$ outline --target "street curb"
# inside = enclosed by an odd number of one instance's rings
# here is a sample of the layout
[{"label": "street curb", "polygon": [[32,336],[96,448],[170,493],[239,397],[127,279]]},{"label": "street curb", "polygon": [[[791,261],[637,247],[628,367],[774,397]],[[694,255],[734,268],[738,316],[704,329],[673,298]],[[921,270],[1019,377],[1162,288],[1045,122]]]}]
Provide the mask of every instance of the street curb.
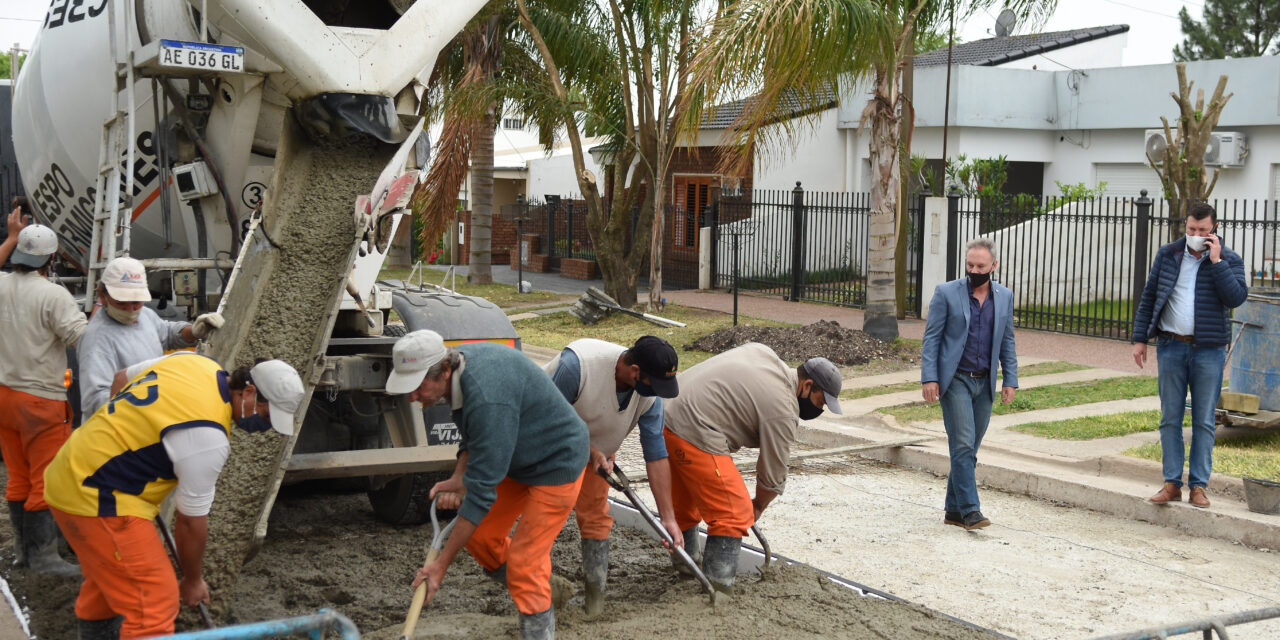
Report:
[{"label": "street curb", "polygon": [[[977,468],[977,481],[983,486],[1072,505],[1139,521],[1170,527],[1197,536],[1210,537],[1251,546],[1280,550],[1280,519],[1243,511],[1243,505],[1227,508],[1238,513],[1224,512],[1222,503],[1236,502],[1230,489],[1214,496],[1217,505],[1209,509],[1197,509],[1188,504],[1154,505],[1141,496],[1107,487],[1102,483],[1089,481],[1089,474],[1109,478],[1113,472],[1123,480],[1132,480],[1135,473],[1143,480],[1153,477],[1159,479],[1159,465],[1149,460],[1117,460],[1113,455],[1094,460],[1078,461],[1043,454],[984,444]],[[904,434],[937,436],[943,451],[931,450],[925,446],[912,446],[866,451],[859,455],[894,465],[928,472],[944,478],[949,472],[950,462],[945,450],[945,435],[901,429],[890,430]],[[803,424],[798,438],[809,444],[834,447],[872,442],[877,440]],[[1027,464],[1059,470],[1064,477],[1051,473],[1037,473],[1020,467]],[[1215,492],[1220,484],[1235,484],[1222,479],[1209,487]],[[848,426],[867,426],[847,422]],[[1159,487],[1153,482],[1153,491]]]}]

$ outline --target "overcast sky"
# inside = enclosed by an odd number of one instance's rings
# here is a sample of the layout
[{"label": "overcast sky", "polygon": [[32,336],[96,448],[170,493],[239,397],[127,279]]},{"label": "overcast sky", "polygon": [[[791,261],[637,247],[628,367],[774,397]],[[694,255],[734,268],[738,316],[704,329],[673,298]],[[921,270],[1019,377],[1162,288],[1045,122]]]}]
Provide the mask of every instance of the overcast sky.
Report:
[{"label": "overcast sky", "polygon": [[[1171,48],[1182,40],[1177,13],[1179,6],[1186,6],[1193,17],[1199,17],[1203,8],[1203,0],[1059,0],[1057,11],[1040,30],[1053,31],[1116,24],[1130,24],[1125,59],[1126,65],[1166,63],[1172,60]],[[49,3],[45,0],[0,0],[0,48],[6,50],[15,43],[24,48],[30,47],[42,22]],[[997,11],[978,13],[956,29],[965,42],[992,37]],[[1027,33],[1025,28],[1015,28],[1015,33]]]}]

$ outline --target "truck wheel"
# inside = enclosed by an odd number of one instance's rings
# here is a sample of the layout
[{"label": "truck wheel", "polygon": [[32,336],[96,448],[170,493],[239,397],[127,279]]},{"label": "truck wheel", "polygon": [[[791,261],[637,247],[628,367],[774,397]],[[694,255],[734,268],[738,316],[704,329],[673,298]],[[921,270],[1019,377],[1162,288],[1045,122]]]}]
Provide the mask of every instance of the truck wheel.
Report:
[{"label": "truck wheel", "polygon": [[[429,522],[431,509],[430,489],[437,482],[447,479],[450,474],[441,472],[434,473],[414,473],[396,477],[379,489],[368,491],[369,500],[377,517],[384,522],[395,525],[415,525]],[[441,521],[454,517],[457,512],[450,510],[442,510],[438,516]]]},{"label": "truck wheel", "polygon": [[383,331],[384,337],[401,337],[407,334],[405,325],[401,324],[384,324]]}]

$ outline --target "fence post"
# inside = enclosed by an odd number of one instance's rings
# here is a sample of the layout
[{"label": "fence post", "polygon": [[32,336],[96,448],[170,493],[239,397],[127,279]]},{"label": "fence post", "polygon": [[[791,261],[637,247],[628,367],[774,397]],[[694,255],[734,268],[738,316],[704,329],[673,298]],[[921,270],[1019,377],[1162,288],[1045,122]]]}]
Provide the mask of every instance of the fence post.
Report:
[{"label": "fence post", "polygon": [[1134,266],[1133,271],[1134,277],[1131,298],[1135,301],[1140,298],[1146,282],[1149,265],[1148,252],[1150,237],[1152,200],[1148,196],[1147,189],[1141,189],[1140,197],[1134,200],[1135,209],[1137,213],[1134,232]]},{"label": "fence post", "polygon": [[554,251],[556,238],[555,233],[555,213],[560,201],[559,196],[546,196],[546,244],[545,251],[548,258],[548,265],[552,264],[550,259],[554,257]]},{"label": "fence post", "polygon": [[797,181],[793,192],[792,212],[793,216],[792,233],[792,253],[790,301],[800,301],[803,282],[804,268],[804,192],[801,186],[801,181]]},{"label": "fence post", "polygon": [[912,267],[915,276],[913,310],[917,318],[922,317],[922,309],[924,273],[925,234],[924,229],[926,221],[926,194],[921,192],[918,196],[918,213],[916,218],[912,221],[914,234],[913,242],[915,252]]},{"label": "fence post", "polygon": [[959,243],[959,204],[961,196],[958,185],[952,184],[947,193],[948,203],[948,215],[946,280],[951,281],[958,277],[957,270]]},{"label": "fence post", "polygon": [[721,190],[717,188],[712,190],[712,199],[707,224],[710,228],[710,288],[716,288],[718,279],[718,254],[719,236],[718,229],[720,217],[721,197]]}]

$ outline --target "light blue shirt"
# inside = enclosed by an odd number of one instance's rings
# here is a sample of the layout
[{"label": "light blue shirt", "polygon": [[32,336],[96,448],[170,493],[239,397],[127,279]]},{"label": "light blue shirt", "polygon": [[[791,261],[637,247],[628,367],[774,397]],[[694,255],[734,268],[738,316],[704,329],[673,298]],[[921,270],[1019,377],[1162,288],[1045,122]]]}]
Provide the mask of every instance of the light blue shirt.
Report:
[{"label": "light blue shirt", "polygon": [[[644,458],[647,463],[668,457],[663,434],[664,420],[663,399],[655,396],[653,403],[647,411],[641,415],[637,424]],[[572,404],[577,401],[581,372],[581,364],[577,354],[567,348],[561,351],[560,361],[552,377],[552,381],[568,402]],[[617,392],[618,410],[622,411],[627,407],[634,393],[634,389],[621,392]]]},{"label": "light blue shirt", "polygon": [[1184,252],[1180,265],[1180,270],[1176,285],[1171,292],[1160,319],[1159,328],[1174,334],[1189,336],[1194,335],[1194,323],[1195,285],[1198,272],[1208,253],[1206,249],[1198,259],[1187,248]]}]

